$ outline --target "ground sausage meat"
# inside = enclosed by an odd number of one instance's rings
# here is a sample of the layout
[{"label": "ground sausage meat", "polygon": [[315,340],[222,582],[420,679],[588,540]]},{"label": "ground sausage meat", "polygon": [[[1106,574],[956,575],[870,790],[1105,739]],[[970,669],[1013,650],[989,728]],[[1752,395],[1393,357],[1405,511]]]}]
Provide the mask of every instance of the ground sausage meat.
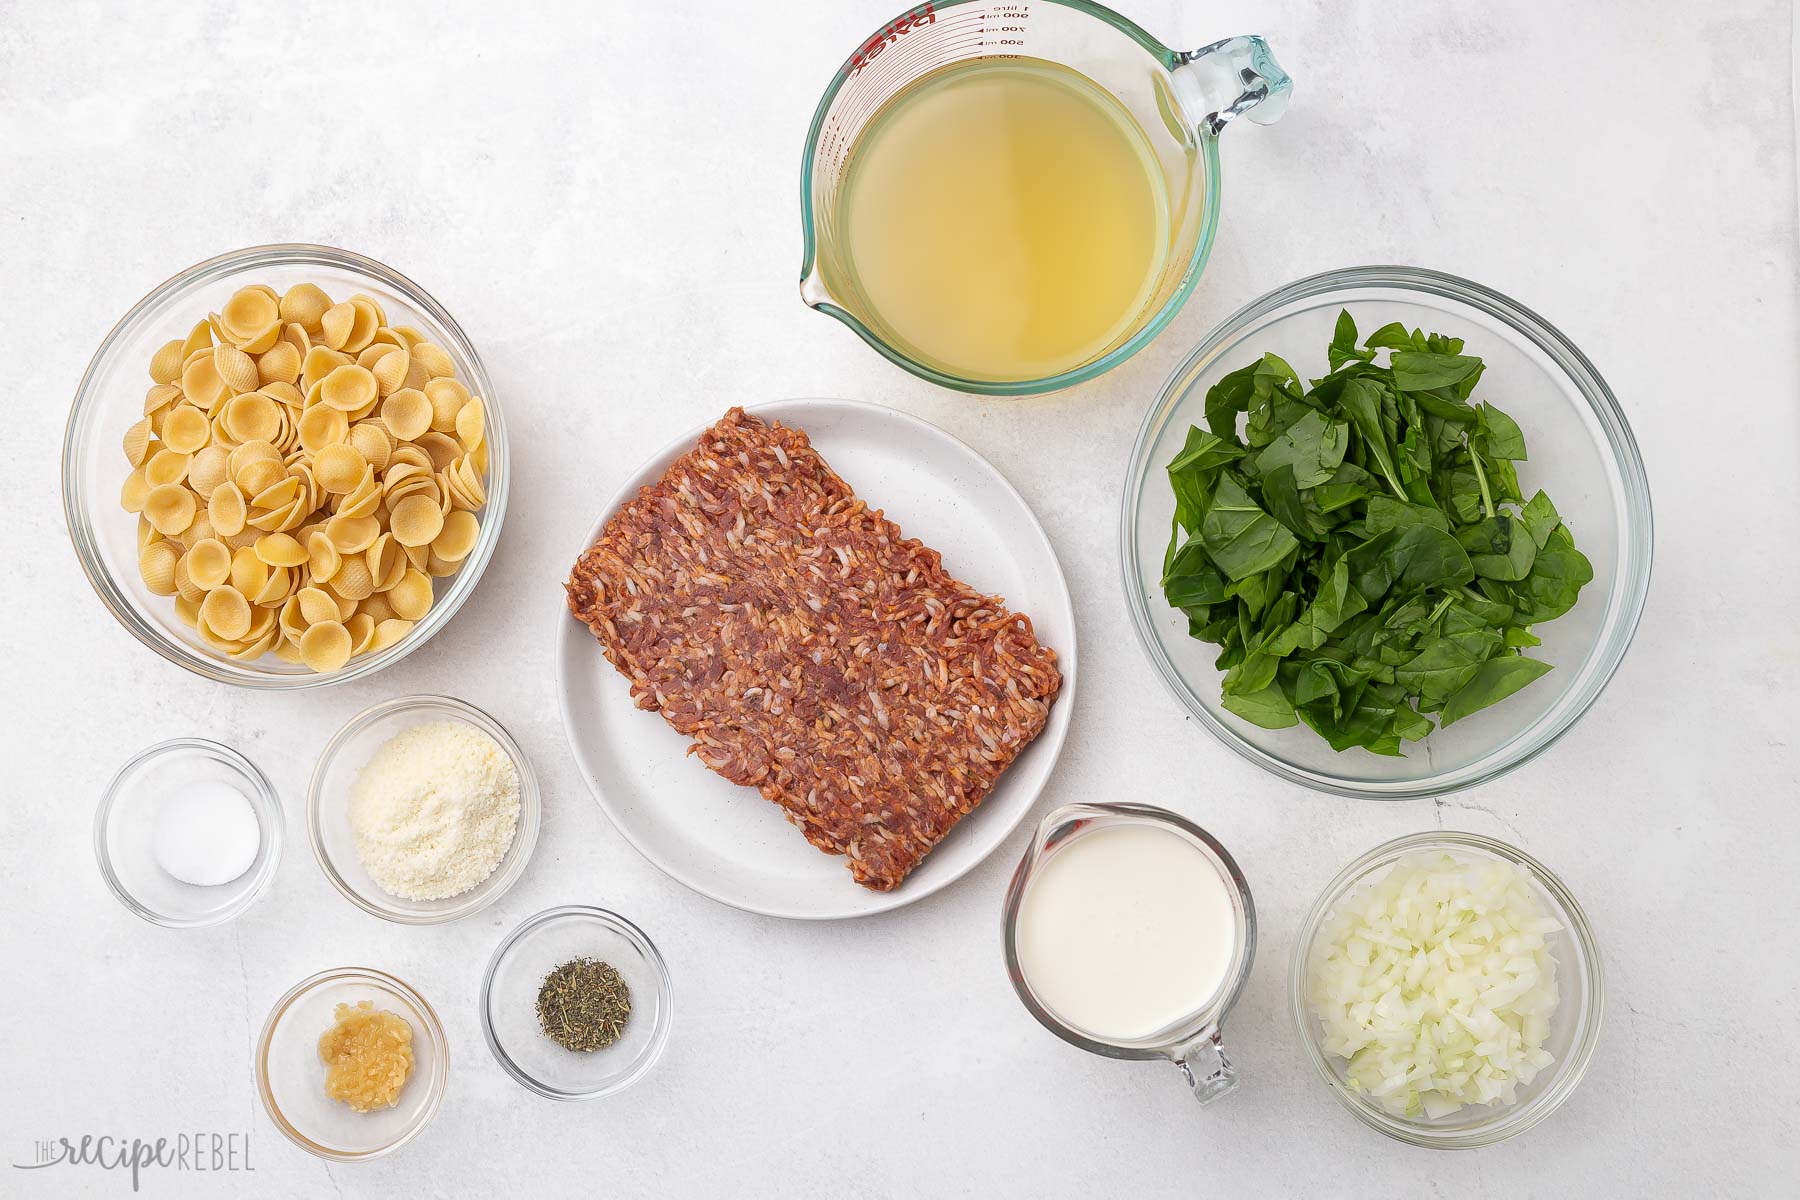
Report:
[{"label": "ground sausage meat", "polygon": [[1014,757],[1042,730],[1061,681],[1054,652],[1037,642],[1029,619],[949,575],[938,555],[861,501],[812,448],[806,434],[733,408],[657,481],[621,508],[575,565],[567,585],[569,609],[593,630],[609,660],[630,680],[634,700],[694,740],[690,752],[727,780],[760,788],[820,850],[845,855],[857,883],[889,891],[989,792]]}]

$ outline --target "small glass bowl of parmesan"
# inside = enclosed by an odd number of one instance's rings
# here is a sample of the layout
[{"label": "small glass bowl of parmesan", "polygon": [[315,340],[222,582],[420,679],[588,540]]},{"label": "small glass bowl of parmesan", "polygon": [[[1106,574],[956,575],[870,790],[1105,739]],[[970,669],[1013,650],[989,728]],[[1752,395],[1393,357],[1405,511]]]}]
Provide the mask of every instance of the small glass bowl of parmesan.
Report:
[{"label": "small glass bowl of parmesan", "polygon": [[383,919],[407,925],[443,924],[470,915],[492,904],[518,880],[530,859],[540,828],[541,806],[536,778],[521,748],[501,724],[474,706],[448,696],[420,695],[384,700],[354,717],[324,746],[312,776],[307,803],[308,836],[326,879],[357,907]]},{"label": "small glass bowl of parmesan", "polygon": [[1328,884],[1296,935],[1289,975],[1290,1012],[1308,1057],[1341,1103],[1363,1123],[1397,1140],[1430,1149],[1465,1149],[1498,1143],[1532,1128],[1566,1102],[1590,1065],[1602,1024],[1605,996],[1603,962],[1593,929],[1570,890],[1542,863],[1514,846],[1473,833],[1434,830],[1384,842],[1348,865]]}]

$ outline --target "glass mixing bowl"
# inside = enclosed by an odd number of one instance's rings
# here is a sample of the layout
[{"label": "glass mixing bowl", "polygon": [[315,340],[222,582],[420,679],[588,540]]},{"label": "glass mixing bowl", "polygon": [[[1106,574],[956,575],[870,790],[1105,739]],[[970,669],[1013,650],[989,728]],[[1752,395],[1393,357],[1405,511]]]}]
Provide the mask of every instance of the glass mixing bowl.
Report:
[{"label": "glass mixing bowl", "polygon": [[[1644,607],[1652,559],[1652,508],[1643,462],[1622,410],[1591,362],[1554,327],[1513,300],[1467,280],[1414,267],[1369,266],[1324,273],[1287,285],[1247,305],[1206,338],[1173,374],[1139,430],[1123,492],[1120,535],[1124,587],[1138,637],[1161,679],[1199,722],[1238,754],[1290,782],[1350,797],[1404,799],[1439,795],[1491,780],[1540,753],[1573,725],[1599,695],[1625,654]],[[1573,611],[1533,628],[1544,644],[1530,652],[1556,668],[1513,697],[1404,747],[1404,757],[1383,757],[1356,748],[1338,754],[1306,725],[1271,731],[1245,721],[1222,707],[1216,647],[1189,637],[1185,615],[1167,603],[1159,583],[1175,505],[1165,468],[1180,450],[1190,424],[1204,426],[1205,392],[1225,374],[1270,352],[1285,358],[1304,379],[1321,377],[1337,314],[1347,307],[1364,336],[1391,321],[1467,339],[1466,353],[1482,357],[1488,367],[1474,399],[1492,396],[1521,427],[1531,455],[1518,469],[1526,495],[1540,486],[1549,493],[1596,572]]]},{"label": "glass mixing bowl", "polygon": [[[1487,1145],[1515,1136],[1545,1119],[1568,1098],[1589,1067],[1601,1028],[1605,997],[1603,964],[1594,933],[1584,913],[1564,884],[1540,862],[1506,843],[1470,833],[1433,831],[1404,837],[1380,845],[1347,866],[1324,890],[1295,937],[1289,971],[1289,1010],[1310,1060],[1341,1103],[1366,1124],[1391,1137],[1425,1148],[1458,1149]],[[1377,880],[1402,857],[1422,851],[1441,851],[1463,861],[1479,858],[1495,859],[1524,867],[1547,914],[1560,922],[1561,932],[1549,935],[1560,995],[1545,1045],[1555,1060],[1518,1092],[1516,1104],[1469,1106],[1443,1117],[1396,1117],[1347,1083],[1342,1060],[1326,1053],[1321,1046],[1322,1029],[1309,1006],[1307,978],[1317,939],[1326,920],[1345,898]]]},{"label": "glass mixing bowl", "polygon": [[[366,676],[406,656],[440,630],[472,592],[495,549],[507,503],[509,481],[507,432],[490,380],[472,345],[448,312],[424,290],[387,266],[356,253],[317,245],[287,244],[245,248],[199,263],[163,283],[135,305],[103,340],[79,386],[64,436],[62,488],[67,525],[83,569],[106,607],[136,638],[167,659],[210,679],[240,686],[270,689],[313,687]],[[456,575],[437,581],[435,604],[407,635],[386,649],[354,659],[335,673],[319,674],[267,654],[253,661],[235,662],[209,647],[175,615],[173,598],[151,594],[138,574],[137,518],[120,507],[119,492],[130,468],[119,446],[124,433],[141,418],[151,356],[166,340],[180,337],[239,288],[256,282],[282,288],[304,281],[315,282],[340,301],[359,291],[377,299],[394,325],[413,325],[448,352],[462,381],[485,402],[485,436],[491,451],[478,540]]]}]

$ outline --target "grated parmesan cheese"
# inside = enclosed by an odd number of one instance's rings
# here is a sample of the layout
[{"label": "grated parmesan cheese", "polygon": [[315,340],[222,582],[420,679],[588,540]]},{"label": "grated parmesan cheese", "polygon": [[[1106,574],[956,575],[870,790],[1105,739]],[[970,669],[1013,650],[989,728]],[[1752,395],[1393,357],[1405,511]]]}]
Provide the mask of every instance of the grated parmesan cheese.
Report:
[{"label": "grated parmesan cheese", "polygon": [[494,872],[513,842],[521,807],[518,767],[488,734],[459,720],[414,725],[383,744],[363,767],[351,788],[348,817],[359,859],[377,885],[391,895],[412,901],[455,897],[479,885]]}]

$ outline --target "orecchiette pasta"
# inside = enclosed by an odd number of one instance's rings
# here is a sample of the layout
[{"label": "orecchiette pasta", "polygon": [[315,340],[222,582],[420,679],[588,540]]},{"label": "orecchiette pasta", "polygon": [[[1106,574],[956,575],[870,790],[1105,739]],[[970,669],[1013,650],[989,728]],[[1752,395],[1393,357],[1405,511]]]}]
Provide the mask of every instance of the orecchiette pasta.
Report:
[{"label": "orecchiette pasta", "polygon": [[326,533],[322,531],[315,531],[309,535],[306,544],[308,552],[308,566],[312,579],[316,581],[329,581],[337,574],[343,560],[341,555]]},{"label": "orecchiette pasta", "polygon": [[173,384],[158,384],[148,389],[143,408],[144,416],[152,416],[183,397],[181,389]]},{"label": "orecchiette pasta", "polygon": [[255,360],[234,345],[220,345],[213,350],[214,369],[233,395],[254,391],[261,383]]},{"label": "orecchiette pasta", "polygon": [[392,393],[383,403],[380,411],[381,419],[388,432],[398,441],[409,442],[430,430],[434,411],[430,400],[423,391],[407,388]]},{"label": "orecchiette pasta", "polygon": [[357,450],[374,470],[380,471],[387,466],[396,440],[379,421],[363,421],[351,427],[347,437],[348,444]]},{"label": "orecchiette pasta", "polygon": [[207,646],[239,662],[268,656],[318,672],[336,671],[358,656],[379,652],[404,639],[433,606],[433,580],[456,574],[479,540],[488,460],[486,407],[457,377],[456,359],[414,327],[391,325],[379,300],[360,293],[338,303],[316,284],[298,283],[281,293],[260,284],[242,288],[183,336],[164,342],[151,357],[142,417],[123,432],[122,448],[130,470],[120,489],[121,507],[137,516],[138,568],[147,591],[172,599],[176,615]]},{"label": "orecchiette pasta", "polygon": [[330,582],[331,587],[340,598],[359,602],[375,592],[375,581],[364,557],[353,556],[342,560],[337,574]]},{"label": "orecchiette pasta", "polygon": [[142,466],[149,452],[152,440],[152,422],[147,416],[129,427],[124,435],[123,446],[127,459],[134,468]]},{"label": "orecchiette pasta", "polygon": [[229,469],[229,452],[225,447],[214,444],[204,447],[194,455],[189,465],[188,482],[198,495],[210,497],[217,488],[226,482]]},{"label": "orecchiette pasta", "polygon": [[[375,378],[381,395],[388,395],[400,388],[407,376],[410,364],[410,356],[404,348],[389,347],[365,364]],[[364,353],[367,354],[380,348],[383,344],[377,343]]]},{"label": "orecchiette pasta", "polygon": [[343,624],[334,619],[310,625],[299,640],[300,661],[316,672],[326,673],[338,670],[348,662],[353,648],[351,635]]},{"label": "orecchiette pasta", "polygon": [[411,349],[412,358],[421,365],[431,378],[449,378],[455,374],[455,365],[449,354],[440,347],[427,341],[418,341]]},{"label": "orecchiette pasta", "polygon": [[445,516],[441,531],[431,544],[432,553],[448,562],[459,563],[472,551],[479,529],[479,522],[470,511],[455,510]]},{"label": "orecchiette pasta", "polygon": [[320,331],[323,314],[333,306],[330,298],[321,288],[309,283],[302,283],[290,288],[283,294],[278,303],[279,316],[285,321],[299,326],[309,334]]},{"label": "orecchiette pasta", "polygon": [[383,649],[405,637],[413,628],[414,622],[397,618],[391,618],[377,623],[373,640],[368,648],[368,653]]},{"label": "orecchiette pasta", "polygon": [[320,382],[320,398],[323,403],[347,413],[359,411],[378,397],[377,377],[366,368],[351,363],[336,368]]},{"label": "orecchiette pasta", "polygon": [[279,300],[272,290],[253,286],[240,289],[224,305],[217,322],[222,333],[236,348],[254,353],[264,352],[272,346],[280,332]]},{"label": "orecchiette pasta", "polygon": [[179,484],[187,478],[191,456],[168,449],[160,449],[143,464],[146,481],[154,488],[166,484]]},{"label": "orecchiette pasta", "polygon": [[382,621],[394,618],[394,613],[383,592],[379,590],[358,605],[359,613],[368,615],[378,626]]},{"label": "orecchiette pasta", "polygon": [[154,527],[165,536],[173,537],[186,530],[191,523],[198,507],[198,501],[194,494],[177,481],[149,487],[141,510]]},{"label": "orecchiette pasta", "polygon": [[336,442],[323,448],[313,459],[313,469],[316,480],[326,491],[336,494],[348,494],[356,489],[368,467],[367,462],[357,450],[345,442]]},{"label": "orecchiette pasta", "polygon": [[161,346],[152,357],[150,365],[150,373],[153,380],[160,385],[173,384],[180,376],[184,356],[182,339],[174,339]]},{"label": "orecchiette pasta", "polygon": [[206,590],[193,581],[189,572],[189,562],[184,555],[177,559],[174,570],[173,582],[179,597],[191,603],[200,604],[208,594]]},{"label": "orecchiette pasta", "polygon": [[423,617],[430,608],[433,597],[431,579],[419,570],[407,570],[400,582],[388,591],[388,602],[398,617],[408,620],[417,620]]},{"label": "orecchiette pasta", "polygon": [[406,547],[429,545],[442,530],[444,515],[438,503],[426,494],[413,494],[402,500],[392,508],[390,515],[391,532],[395,541]]},{"label": "orecchiette pasta", "polygon": [[256,555],[263,562],[273,567],[297,567],[309,562],[309,553],[296,539],[285,533],[266,534],[257,540],[253,548]]},{"label": "orecchiette pasta", "polygon": [[343,411],[320,404],[303,411],[298,423],[299,445],[308,453],[316,455],[330,445],[345,441],[348,437],[349,420]]},{"label": "orecchiette pasta", "polygon": [[331,518],[327,523],[326,532],[340,552],[345,555],[359,553],[368,548],[382,532],[380,521],[372,516],[353,517],[340,515]]},{"label": "orecchiette pasta", "polygon": [[150,486],[147,481],[142,467],[138,467],[127,476],[121,488],[121,505],[128,513],[143,513]]},{"label": "orecchiette pasta", "polygon": [[279,341],[266,352],[258,357],[256,364],[260,384],[265,385],[272,383],[294,384],[299,377],[302,359],[301,353],[293,342],[284,339]]},{"label": "orecchiette pasta", "polygon": [[201,409],[209,409],[226,395],[226,383],[218,373],[212,354],[204,353],[190,358],[184,366],[179,385],[189,401]]},{"label": "orecchiette pasta", "polygon": [[364,560],[373,582],[373,591],[385,592],[399,582],[408,566],[409,561],[403,547],[396,541],[391,533],[383,533],[364,553]]},{"label": "orecchiette pasta", "polygon": [[154,595],[168,596],[176,594],[175,576],[178,557],[168,543],[159,541],[144,547],[140,553],[139,564],[141,575],[145,584]]},{"label": "orecchiette pasta", "polygon": [[229,641],[240,639],[249,631],[251,623],[251,605],[244,595],[228,583],[207,592],[201,604],[200,615],[203,625],[220,638]]},{"label": "orecchiette pasta", "polygon": [[195,453],[207,444],[211,433],[210,425],[204,413],[192,405],[180,404],[166,414],[162,429],[162,439],[169,449],[186,454]]}]

